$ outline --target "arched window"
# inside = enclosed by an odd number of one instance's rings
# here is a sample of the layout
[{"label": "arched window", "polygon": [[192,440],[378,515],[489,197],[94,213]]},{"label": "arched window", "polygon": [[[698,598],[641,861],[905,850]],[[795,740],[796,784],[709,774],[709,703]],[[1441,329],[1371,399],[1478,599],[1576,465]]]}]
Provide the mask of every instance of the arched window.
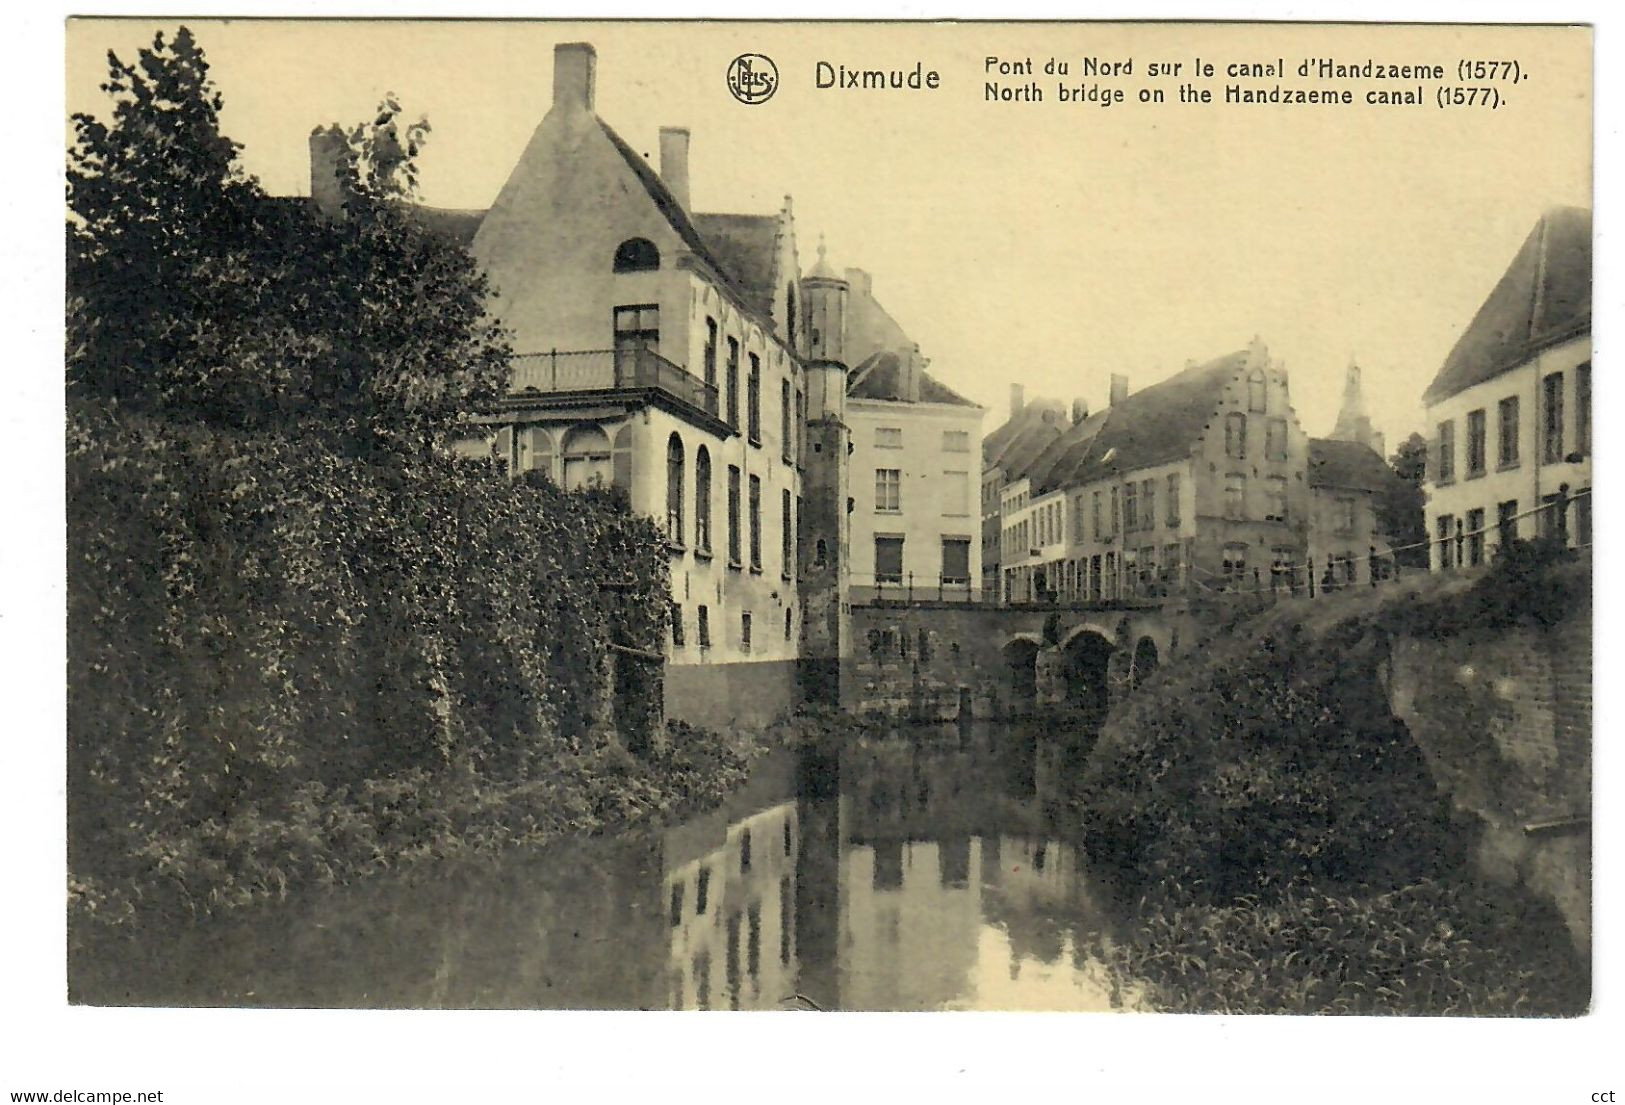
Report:
[{"label": "arched window", "polygon": [[1244,459],[1246,455],[1246,440],[1247,416],[1240,412],[1233,412],[1226,415],[1225,426],[1225,451],[1228,458]]},{"label": "arched window", "polygon": [[1267,409],[1266,383],[1264,374],[1261,369],[1254,369],[1248,378],[1248,411],[1259,413],[1265,413]]},{"label": "arched window", "polygon": [[827,565],[828,555],[828,547],[825,538],[819,538],[816,543],[815,550],[814,567],[823,567]]},{"label": "arched window", "polygon": [[684,479],[685,457],[683,444],[678,434],[674,433],[669,438],[667,458],[667,537],[670,542],[677,545],[683,544],[684,538],[683,512],[684,508]]},{"label": "arched window", "polygon": [[697,549],[709,552],[711,548],[711,463],[707,448],[701,444],[696,455],[695,510],[695,544]]},{"label": "arched window", "polygon": [[616,249],[613,264],[613,271],[617,273],[658,270],[660,266],[660,256],[657,248],[649,239],[633,238],[622,242]]},{"label": "arched window", "polygon": [[572,428],[563,441],[563,483],[566,489],[579,489],[589,487],[607,487],[612,483],[611,448],[609,438],[603,429],[594,424]]}]

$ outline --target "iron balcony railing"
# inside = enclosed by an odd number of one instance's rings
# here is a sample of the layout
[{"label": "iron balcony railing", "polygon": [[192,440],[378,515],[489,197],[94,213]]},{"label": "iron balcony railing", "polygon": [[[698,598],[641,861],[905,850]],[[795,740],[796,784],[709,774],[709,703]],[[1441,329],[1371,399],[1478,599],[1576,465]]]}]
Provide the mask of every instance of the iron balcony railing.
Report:
[{"label": "iron balcony railing", "polygon": [[714,417],[719,415],[719,393],[715,385],[708,384],[645,345],[610,350],[552,351],[515,354],[510,394],[517,397],[528,393],[583,392],[634,389],[652,389],[664,392]]}]

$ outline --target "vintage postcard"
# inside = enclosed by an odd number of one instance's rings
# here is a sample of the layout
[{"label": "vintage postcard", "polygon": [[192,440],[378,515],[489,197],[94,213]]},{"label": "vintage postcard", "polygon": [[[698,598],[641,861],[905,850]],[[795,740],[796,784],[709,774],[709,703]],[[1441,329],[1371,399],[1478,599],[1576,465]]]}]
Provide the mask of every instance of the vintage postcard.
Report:
[{"label": "vintage postcard", "polygon": [[1026,1011],[1576,1017],[1591,1009],[1593,31],[1585,26],[1172,23],[332,21],[70,19],[66,71],[67,985],[74,1006],[583,1010]]}]

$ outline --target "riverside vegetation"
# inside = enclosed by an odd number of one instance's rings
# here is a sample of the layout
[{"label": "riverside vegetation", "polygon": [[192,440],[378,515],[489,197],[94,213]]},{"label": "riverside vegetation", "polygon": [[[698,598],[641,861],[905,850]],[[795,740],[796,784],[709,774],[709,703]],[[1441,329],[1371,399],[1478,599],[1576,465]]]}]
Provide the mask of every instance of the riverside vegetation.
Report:
[{"label": "riverside vegetation", "polygon": [[1577,1014],[1587,1007],[1589,979],[1555,912],[1520,890],[1482,888],[1465,875],[1471,826],[1456,822],[1404,726],[1390,714],[1377,671],[1389,634],[1447,634],[1465,627],[1555,622],[1580,599],[1585,576],[1556,543],[1518,543],[1469,587],[1425,596],[1356,593],[1347,607],[1317,615],[1252,613],[1213,638],[1196,659],[1166,667],[1106,722],[1079,788],[1076,807],[1092,857],[1121,874],[1134,909],[1110,956],[1125,974],[1151,982],[1156,1006],[1173,1011],[1253,1013]]},{"label": "riverside vegetation", "polygon": [[110,124],[80,115],[69,154],[67,428],[69,903],[76,933],[150,914],[194,916],[424,858],[499,849],[713,802],[744,779],[752,744],[672,723],[656,733],[659,687],[647,664],[611,665],[609,644],[657,650],[667,629],[668,562],[654,525],[609,491],[565,492],[534,475],[511,481],[494,462],[457,458],[446,446],[506,387],[508,350],[471,257],[411,217],[415,158],[429,127],[404,121],[393,99],[349,134],[344,217],[325,220],[302,201],[271,198],[239,168],[202,51],[185,28],[126,63],[109,54]]}]

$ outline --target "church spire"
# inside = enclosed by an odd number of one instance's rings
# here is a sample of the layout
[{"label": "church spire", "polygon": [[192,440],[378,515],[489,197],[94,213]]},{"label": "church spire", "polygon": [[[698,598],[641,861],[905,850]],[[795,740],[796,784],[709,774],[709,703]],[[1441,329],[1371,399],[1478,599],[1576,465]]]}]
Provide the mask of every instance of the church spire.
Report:
[{"label": "church spire", "polygon": [[1382,436],[1373,431],[1370,418],[1365,407],[1361,382],[1361,369],[1352,354],[1346,370],[1341,406],[1330,438],[1336,440],[1356,441],[1369,446],[1381,454],[1383,450]]}]

